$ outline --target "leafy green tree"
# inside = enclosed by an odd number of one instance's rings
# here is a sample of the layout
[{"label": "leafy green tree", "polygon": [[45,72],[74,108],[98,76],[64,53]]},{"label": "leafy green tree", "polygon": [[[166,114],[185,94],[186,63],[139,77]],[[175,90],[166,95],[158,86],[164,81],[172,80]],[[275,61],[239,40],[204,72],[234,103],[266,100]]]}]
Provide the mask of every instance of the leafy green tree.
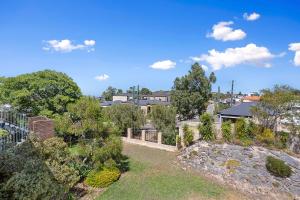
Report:
[{"label": "leafy green tree", "polygon": [[172,145],[176,144],[176,109],[173,107],[169,107],[160,105],[156,105],[152,107],[150,114],[150,118],[155,128],[162,132],[162,136],[165,144],[169,144]]},{"label": "leafy green tree", "polygon": [[71,141],[71,139],[75,137],[75,138],[84,137],[84,138],[94,136],[101,134],[101,127],[103,123],[102,117],[103,113],[98,101],[94,98],[90,97],[81,97],[78,101],[67,106],[67,112],[60,116],[57,116],[55,120],[55,125],[56,131],[58,135],[63,136],[66,140]]},{"label": "leafy green tree", "polygon": [[276,85],[273,89],[268,89],[262,90],[263,94],[260,101],[257,106],[253,107],[251,111],[254,116],[258,121],[264,128],[268,128],[276,131],[276,124],[279,119],[284,118],[288,118],[296,103],[300,100],[298,92],[294,89],[288,86],[283,85],[283,86]]},{"label": "leafy green tree", "polygon": [[122,132],[126,132],[127,128],[139,128],[143,125],[145,124],[145,118],[144,114],[141,109],[137,106],[130,104],[118,104],[110,107],[104,108],[104,112],[105,118],[114,123]]},{"label": "leafy green tree", "polygon": [[188,74],[182,77],[177,77],[174,82],[171,93],[171,97],[173,106],[177,108],[177,112],[179,115],[180,119],[192,119],[197,115],[201,115],[205,111],[208,101],[211,97],[211,84],[216,82],[216,78],[213,72],[208,78],[205,74],[205,72],[201,66],[197,63],[192,65],[191,69]]},{"label": "leafy green tree", "polygon": [[122,94],[123,93],[122,89],[118,89],[111,86],[110,86],[102,93],[102,97],[103,97],[105,101],[111,101],[113,100],[113,96],[118,94]]},{"label": "leafy green tree", "polygon": [[66,74],[54,71],[49,70],[46,70],[33,73],[20,75],[15,77],[3,78],[0,80],[1,84],[0,91],[0,103],[8,103],[14,106],[18,111],[26,113],[33,115],[45,115],[51,117],[56,114],[61,114],[65,112],[68,104],[76,101],[81,96],[81,92],[79,88],[75,82],[69,77]]},{"label": "leafy green tree", "polygon": [[201,135],[203,140],[210,141],[215,139],[215,135],[214,134],[212,125],[213,121],[211,114],[205,113],[200,116],[200,121],[201,123],[199,127],[199,131]]},{"label": "leafy green tree", "polygon": [[143,95],[148,95],[152,94],[151,90],[147,88],[143,88],[140,90],[140,94]]}]

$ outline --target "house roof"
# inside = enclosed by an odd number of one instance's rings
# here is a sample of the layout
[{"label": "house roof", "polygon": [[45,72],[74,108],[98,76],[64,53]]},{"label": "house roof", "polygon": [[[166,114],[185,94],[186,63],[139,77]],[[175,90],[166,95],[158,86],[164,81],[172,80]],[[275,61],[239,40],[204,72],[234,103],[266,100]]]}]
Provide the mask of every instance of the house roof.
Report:
[{"label": "house roof", "polygon": [[[140,101],[136,102],[139,106],[156,105],[170,105],[170,102],[165,102],[157,100],[138,100]],[[100,105],[105,107],[106,106],[110,106],[120,104],[132,104],[135,102],[131,101],[125,101],[127,102],[119,101],[103,101],[105,102],[101,102]]]},{"label": "house roof", "polygon": [[232,116],[239,117],[252,117],[251,111],[251,107],[256,106],[257,104],[257,102],[244,102],[237,105],[235,105],[227,109],[223,110],[218,113],[220,115]]},{"label": "house roof", "polygon": [[242,100],[255,101],[259,101],[260,100],[260,96],[246,96],[242,98],[244,99]]}]

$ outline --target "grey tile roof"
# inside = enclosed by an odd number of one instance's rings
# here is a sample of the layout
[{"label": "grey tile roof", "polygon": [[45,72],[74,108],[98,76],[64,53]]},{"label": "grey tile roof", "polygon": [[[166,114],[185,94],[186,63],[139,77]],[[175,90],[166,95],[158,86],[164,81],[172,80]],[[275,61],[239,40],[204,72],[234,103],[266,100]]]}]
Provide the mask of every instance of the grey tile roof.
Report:
[{"label": "grey tile roof", "polygon": [[256,106],[257,104],[257,102],[244,102],[237,105],[235,105],[230,108],[221,111],[217,114],[230,116],[243,117],[252,117],[251,111],[251,107]]},{"label": "grey tile roof", "polygon": [[[157,100],[140,100],[137,102],[136,100],[136,104],[140,105],[138,106],[156,105],[170,105],[170,102],[165,102]],[[105,101],[100,103],[101,106],[110,106],[118,104],[133,104],[133,101],[128,101],[124,102],[120,101]]]}]

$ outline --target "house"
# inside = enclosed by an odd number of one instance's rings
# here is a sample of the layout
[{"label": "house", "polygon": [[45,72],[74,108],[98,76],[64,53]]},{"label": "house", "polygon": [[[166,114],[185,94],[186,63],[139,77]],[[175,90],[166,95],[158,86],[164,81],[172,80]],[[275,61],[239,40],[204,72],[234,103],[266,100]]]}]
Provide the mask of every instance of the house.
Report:
[{"label": "house", "polygon": [[246,96],[242,98],[242,102],[256,102],[260,101],[261,97],[259,96]]},{"label": "house", "polygon": [[152,94],[146,95],[141,95],[141,99],[144,100],[155,100],[165,102],[170,102],[170,92],[168,91],[158,91],[154,92]]},{"label": "house", "polygon": [[220,124],[222,124],[222,122],[227,120],[236,121],[236,119],[243,118],[252,118],[251,108],[257,105],[257,102],[242,102],[242,103],[235,105],[227,109],[220,111],[218,114]]},{"label": "house", "polygon": [[169,106],[170,104],[170,102],[166,102],[157,100],[144,100],[140,99],[142,100],[138,100],[132,101],[134,100],[127,101],[123,101],[119,100],[115,101],[105,101],[100,103],[100,106],[103,107],[109,107],[114,105],[123,104],[133,104],[139,106],[142,111],[143,111],[145,115],[149,114],[153,105],[160,105]]},{"label": "house", "polygon": [[113,100],[111,101],[117,101],[126,102],[130,100],[131,98],[132,100],[132,94],[128,93],[123,93],[121,94],[113,95]]}]

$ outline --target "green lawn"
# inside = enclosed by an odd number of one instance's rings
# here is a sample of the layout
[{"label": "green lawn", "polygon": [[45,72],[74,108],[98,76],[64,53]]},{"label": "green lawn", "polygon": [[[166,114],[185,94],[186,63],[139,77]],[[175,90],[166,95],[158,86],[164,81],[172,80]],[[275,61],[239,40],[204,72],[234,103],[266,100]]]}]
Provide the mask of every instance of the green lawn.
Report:
[{"label": "green lawn", "polygon": [[194,172],[182,170],[175,162],[176,154],[174,153],[167,152],[134,145],[124,144],[124,153],[130,157],[130,171],[124,174],[119,181],[113,184],[103,193],[98,198],[98,200],[159,200],[165,200],[188,199],[192,200],[201,199],[242,199],[221,186],[201,177]]}]

